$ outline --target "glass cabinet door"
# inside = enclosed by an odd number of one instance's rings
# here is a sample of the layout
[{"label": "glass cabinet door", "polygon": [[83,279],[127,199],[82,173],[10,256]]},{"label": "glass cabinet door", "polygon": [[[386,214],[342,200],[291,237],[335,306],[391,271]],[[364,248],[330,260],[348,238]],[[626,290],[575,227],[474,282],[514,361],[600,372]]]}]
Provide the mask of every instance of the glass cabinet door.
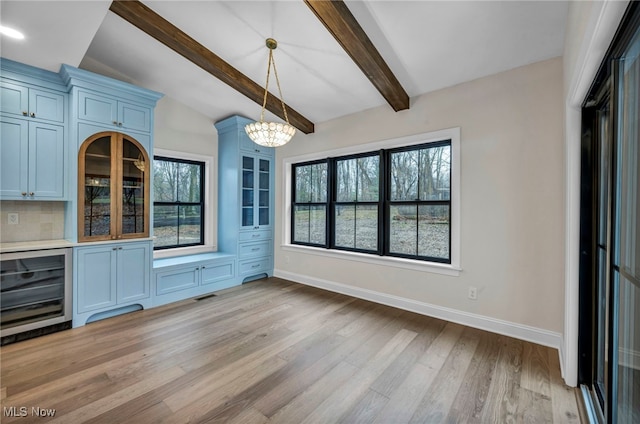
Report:
[{"label": "glass cabinet door", "polygon": [[255,161],[253,157],[242,156],[242,198],[241,225],[245,227],[254,225],[254,187],[255,183],[254,170],[254,165]]},{"label": "glass cabinet door", "polygon": [[270,160],[259,159],[259,189],[258,193],[259,197],[258,206],[258,225],[263,226],[270,225],[269,205],[270,191]]},{"label": "glass cabinet door", "polygon": [[145,178],[148,173],[147,170],[149,166],[148,161],[145,161],[143,152],[134,143],[123,137],[122,148],[121,213],[121,234],[133,234],[145,232],[145,211],[147,207],[145,200],[144,191],[146,185]]},{"label": "glass cabinet door", "polygon": [[84,200],[81,204],[82,214],[78,217],[81,222],[81,236],[86,237],[98,237],[103,236],[108,238],[113,231],[112,224],[111,202],[112,188],[111,163],[112,157],[110,136],[103,136],[91,142],[86,149],[84,156],[84,160],[80,163],[84,165],[84,176],[81,180],[84,184],[84,188],[80,194],[84,194]]},{"label": "glass cabinet door", "polygon": [[95,135],[86,140],[80,148],[79,159],[79,190],[78,237],[79,241],[113,240],[124,238],[147,237],[149,233],[149,174],[150,164],[147,154],[138,142],[129,137],[117,132],[107,132]]},{"label": "glass cabinet door", "polygon": [[243,156],[242,161],[241,213],[241,227],[248,227],[257,228],[260,226],[267,226],[271,225],[270,218],[271,175],[272,172],[270,160],[257,157]]}]

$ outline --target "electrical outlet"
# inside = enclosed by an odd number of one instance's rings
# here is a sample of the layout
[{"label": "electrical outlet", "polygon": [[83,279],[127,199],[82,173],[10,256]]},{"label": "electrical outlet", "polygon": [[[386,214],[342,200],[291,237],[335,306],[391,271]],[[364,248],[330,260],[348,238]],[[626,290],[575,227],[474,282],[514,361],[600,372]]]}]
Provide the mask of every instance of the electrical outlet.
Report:
[{"label": "electrical outlet", "polygon": [[11,225],[15,225],[19,224],[19,214],[17,213],[8,213],[8,224]]},{"label": "electrical outlet", "polygon": [[477,300],[477,288],[473,286],[469,286],[468,291],[468,298],[472,300]]}]

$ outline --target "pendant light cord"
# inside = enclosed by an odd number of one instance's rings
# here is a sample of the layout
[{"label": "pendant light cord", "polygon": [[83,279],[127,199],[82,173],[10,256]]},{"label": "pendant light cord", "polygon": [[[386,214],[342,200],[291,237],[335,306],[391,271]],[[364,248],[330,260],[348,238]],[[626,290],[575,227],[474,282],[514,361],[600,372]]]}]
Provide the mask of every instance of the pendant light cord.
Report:
[{"label": "pendant light cord", "polygon": [[277,86],[282,107],[285,119],[288,125],[289,123],[288,117],[287,113],[283,98],[279,80],[275,63],[273,56],[273,49],[270,47],[269,52],[268,67],[267,72],[265,90],[262,107],[260,119],[261,122],[264,122],[264,114],[266,107],[267,100],[271,66],[273,62],[273,68],[276,79]]}]

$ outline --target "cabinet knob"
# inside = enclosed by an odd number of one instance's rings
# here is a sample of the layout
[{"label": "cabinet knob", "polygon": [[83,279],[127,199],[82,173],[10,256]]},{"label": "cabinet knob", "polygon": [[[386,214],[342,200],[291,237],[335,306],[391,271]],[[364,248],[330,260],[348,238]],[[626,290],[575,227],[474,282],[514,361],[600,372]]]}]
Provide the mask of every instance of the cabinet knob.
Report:
[{"label": "cabinet knob", "polygon": [[22,192],[21,194],[22,196],[26,196],[28,194],[26,192]]},{"label": "cabinet knob", "polygon": [[29,115],[33,118],[35,118],[36,114],[35,116],[35,112],[34,114],[33,112]]},{"label": "cabinet knob", "polygon": [[35,193],[34,192],[30,192],[29,195],[30,196],[34,196]]},{"label": "cabinet knob", "polygon": [[28,112],[26,111],[22,111],[23,116],[28,116]]},{"label": "cabinet knob", "polygon": [[118,122],[118,126],[122,127],[123,123],[122,125],[122,122]]},{"label": "cabinet knob", "polygon": [[118,247],[118,250],[123,250],[123,247]]},{"label": "cabinet knob", "polygon": [[117,247],[113,247],[112,249],[113,251],[117,250]]},{"label": "cabinet knob", "polygon": [[197,271],[201,269],[198,267],[195,268],[196,272]]},{"label": "cabinet knob", "polygon": [[118,122],[117,121],[113,121],[114,126],[115,125],[118,125]]}]

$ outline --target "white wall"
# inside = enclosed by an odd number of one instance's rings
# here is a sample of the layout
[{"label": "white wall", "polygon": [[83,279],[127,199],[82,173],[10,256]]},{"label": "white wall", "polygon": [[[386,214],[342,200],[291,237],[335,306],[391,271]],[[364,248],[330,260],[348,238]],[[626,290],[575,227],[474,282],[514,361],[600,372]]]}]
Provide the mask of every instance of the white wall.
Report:
[{"label": "white wall", "polygon": [[[555,58],[413,98],[410,110],[397,113],[385,106],[319,124],[312,135],[296,135],[289,144],[277,150],[276,193],[275,267],[277,274],[303,282],[328,284],[354,292],[374,294],[389,302],[407,300],[418,310],[431,311],[451,319],[558,346],[563,328],[564,283],[564,196],[563,108],[562,59]],[[319,256],[282,248],[282,188],[283,172],[281,164],[284,158],[443,129],[461,127],[461,274],[456,277]],[[478,301],[467,300],[468,285],[478,287]]]},{"label": "white wall", "polygon": [[154,114],[154,148],[203,155],[213,158],[208,181],[207,181],[209,205],[207,212],[212,219],[208,221],[206,231],[209,235],[211,241],[217,249],[217,163],[218,137],[212,120],[189,107],[165,95],[157,104]]}]

